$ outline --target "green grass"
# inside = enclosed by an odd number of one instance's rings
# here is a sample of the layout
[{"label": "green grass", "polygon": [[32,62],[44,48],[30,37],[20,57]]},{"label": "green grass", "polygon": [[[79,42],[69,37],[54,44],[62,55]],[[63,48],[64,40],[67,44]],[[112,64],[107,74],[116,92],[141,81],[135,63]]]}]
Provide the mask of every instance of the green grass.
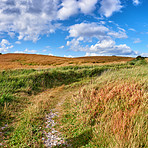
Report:
[{"label": "green grass", "polygon": [[[11,147],[44,147],[41,139],[42,135],[45,114],[49,112],[59,101],[64,92],[66,97],[69,93],[69,91],[73,92],[74,88],[78,89],[89,82],[93,83],[96,79],[100,78],[99,81],[100,87],[105,83],[104,79],[105,78],[101,79],[103,73],[114,73],[116,70],[116,73],[121,70],[126,71],[138,68],[138,65],[145,65],[145,63],[137,61],[141,64],[129,64],[131,63],[123,64],[118,64],[99,66],[70,66],[51,69],[41,70],[36,70],[32,69],[28,70],[9,70],[0,72],[0,126],[9,125],[9,127],[5,129],[4,140],[6,142],[6,146]],[[77,109],[73,114],[69,113],[62,119],[64,124],[69,128],[67,132],[65,129],[65,133],[70,132],[74,135],[69,137],[69,141],[75,141],[74,145],[78,147],[86,144],[89,147],[94,136],[92,127],[88,124],[83,124],[79,122],[74,122],[76,121]],[[141,73],[137,73],[136,77],[140,79],[146,75],[144,72],[141,77]],[[70,109],[72,104],[68,104]],[[107,82],[110,80],[106,77]],[[144,83],[145,90],[147,87]],[[80,139],[81,139],[79,143],[76,142]],[[127,79],[130,75],[127,74]],[[65,87],[60,87],[65,84]],[[46,90],[49,92],[46,95]],[[134,75],[134,73],[131,74]]]}]

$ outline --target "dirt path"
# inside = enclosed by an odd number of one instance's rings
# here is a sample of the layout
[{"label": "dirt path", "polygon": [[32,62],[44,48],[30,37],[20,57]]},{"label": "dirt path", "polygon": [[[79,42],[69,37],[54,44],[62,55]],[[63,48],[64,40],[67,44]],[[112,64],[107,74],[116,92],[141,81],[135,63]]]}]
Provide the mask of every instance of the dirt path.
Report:
[{"label": "dirt path", "polygon": [[60,116],[61,112],[62,106],[66,98],[67,94],[69,95],[67,96],[71,96],[77,89],[77,88],[72,89],[74,90],[68,89],[70,90],[62,90],[64,91],[60,94],[59,92],[59,98],[61,98],[57,105],[56,105],[54,109],[51,110],[49,114],[47,114],[45,118],[46,119],[45,126],[46,124],[45,129],[43,132],[44,133],[44,137],[42,137],[43,143],[44,141],[45,146],[51,148],[51,147],[60,146],[60,147],[62,146],[63,148],[66,147],[70,148],[72,146],[68,143],[67,143],[62,134],[58,131],[57,131],[55,127],[58,124],[55,122],[55,118],[58,118]]}]

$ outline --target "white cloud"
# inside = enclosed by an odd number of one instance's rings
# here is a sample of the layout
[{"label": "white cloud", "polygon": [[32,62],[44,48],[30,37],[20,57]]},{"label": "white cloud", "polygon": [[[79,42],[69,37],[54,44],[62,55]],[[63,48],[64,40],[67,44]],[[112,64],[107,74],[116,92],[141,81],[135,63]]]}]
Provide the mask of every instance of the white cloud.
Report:
[{"label": "white cloud", "polygon": [[56,18],[59,0],[26,0],[28,1],[21,0],[17,1],[13,0],[11,0],[11,2],[7,0],[8,1],[1,1],[0,4],[0,20],[2,20],[0,23],[0,31],[4,32],[8,32],[8,34],[12,37],[16,34],[18,34],[18,39],[20,40],[22,39],[27,40],[31,40],[35,42],[40,38],[40,35],[48,34],[54,32],[54,31],[59,25],[54,24],[53,26],[52,21],[53,20],[57,19]]},{"label": "white cloud", "polygon": [[134,32],[136,31],[136,30],[132,28],[127,29]]},{"label": "white cloud", "polygon": [[140,38],[136,38],[138,39],[135,39],[133,43],[140,43],[141,42]]},{"label": "white cloud", "polygon": [[[0,5],[0,32],[7,32],[9,36],[13,37],[17,36],[18,40],[30,40],[34,42],[35,42],[40,39],[42,35],[47,35],[53,33],[56,29],[61,27],[61,24],[57,23],[60,20],[64,20],[76,14],[80,14],[81,13],[87,15],[92,15],[92,13],[96,8],[99,2],[101,5],[100,11],[101,15],[105,15],[107,17],[111,16],[113,12],[118,11],[122,8],[122,7],[119,0],[101,0],[101,2],[98,0],[26,0],[1,0]],[[92,26],[91,30],[92,34],[92,36],[97,36],[97,32],[99,34],[104,33],[104,32],[107,28],[103,26],[99,26],[95,26],[95,23],[90,25],[88,23],[81,24],[82,29],[85,29],[84,36],[87,35],[87,31],[88,29],[83,27],[90,27]],[[102,25],[105,23],[102,20]],[[94,28],[94,33],[93,31]]]},{"label": "white cloud", "polygon": [[18,50],[13,53],[26,53],[23,51],[18,51]]},{"label": "white cloud", "polygon": [[109,35],[116,38],[127,38],[127,36],[125,32],[126,31],[123,31],[119,30],[118,32],[112,31],[108,32],[108,36]]},{"label": "white cloud", "polygon": [[64,55],[64,57],[73,58],[75,56],[69,55]]},{"label": "white cloud", "polygon": [[78,13],[78,8],[79,8],[76,0],[63,0],[62,5],[61,3],[62,8],[58,11],[58,18],[62,20],[64,20],[77,13]]},{"label": "white cloud", "polygon": [[108,17],[109,17],[115,12],[116,12],[120,11],[123,6],[121,4],[120,0],[103,0],[100,2],[101,6],[101,7],[99,11],[101,15]]},{"label": "white cloud", "polygon": [[133,4],[135,5],[139,5],[140,3],[140,1],[138,0],[133,0]]},{"label": "white cloud", "polygon": [[5,39],[2,39],[0,43],[0,52],[7,52],[9,48],[10,49],[13,48],[13,44],[12,46],[10,42],[9,44],[9,41]]},{"label": "white cloud", "polygon": [[50,53],[47,55],[52,56],[54,55]]},{"label": "white cloud", "polygon": [[88,52],[84,55],[87,56],[100,56],[100,54],[95,53],[91,53]]},{"label": "white cloud", "polygon": [[15,44],[21,44],[21,42],[20,41],[16,41]]},{"label": "white cloud", "polygon": [[100,41],[96,44],[91,46],[90,48],[90,52],[91,51],[95,52],[98,51],[98,49],[104,49],[113,48],[115,44],[115,41],[114,41],[110,39],[111,40],[104,40]]},{"label": "white cloud", "polygon": [[82,13],[87,14],[91,13],[94,9],[95,11],[95,5],[96,5],[98,0],[80,0],[78,3],[80,9]]},{"label": "white cloud", "polygon": [[89,14],[96,9],[95,5],[97,4],[98,0],[78,0],[80,1],[76,0],[63,0],[60,6],[61,6],[61,8],[58,12],[58,17],[60,20],[64,20],[67,19],[72,16],[76,14],[82,12],[80,13]]},{"label": "white cloud", "polygon": [[[136,53],[129,48],[126,44],[116,45],[115,41],[111,38],[127,38],[127,36],[125,30],[117,25],[116,26],[118,30],[117,32],[113,31],[106,27],[97,23],[83,23],[79,24],[76,24],[70,27],[69,28],[69,35],[68,37],[73,39],[71,41],[67,41],[67,46],[71,47],[69,48],[75,51],[83,51],[87,53],[89,54],[87,55],[96,55],[94,54],[101,55],[129,55],[134,54]],[[92,38],[94,38],[98,40],[98,41],[95,45],[89,45],[91,46],[86,45],[86,42],[90,42],[88,43],[91,44]]]},{"label": "white cloud", "polygon": [[69,30],[69,35],[70,33],[69,37],[80,37],[78,36],[90,38],[94,37],[99,38],[104,37],[107,31],[108,31],[110,30],[106,27],[102,25],[98,25],[97,23],[83,23],[79,24],[76,24],[70,27]]},{"label": "white cloud", "polygon": [[34,54],[38,51],[34,50],[28,50],[28,49],[27,47],[24,51],[25,53],[29,53]]},{"label": "white cloud", "polygon": [[93,45],[90,47],[90,51],[88,52],[92,53],[96,53],[100,55],[122,55],[126,56],[131,55],[135,55],[137,54],[133,51],[132,51],[130,47],[125,44],[116,45],[115,41],[114,41],[110,39],[111,40],[103,40],[98,42],[97,44]]},{"label": "white cloud", "polygon": [[65,47],[63,46],[58,47],[61,49],[62,49]]},{"label": "white cloud", "polygon": [[87,44],[86,46],[80,43],[84,41],[82,39],[80,36],[79,38],[75,38],[70,41],[67,41],[67,46],[71,47],[69,48],[75,51],[82,51],[86,52],[86,56],[93,56],[106,55],[110,55],[127,56],[133,56],[137,55],[135,51],[133,51],[130,47],[125,44],[116,45],[116,42],[110,38],[111,39],[106,39],[99,41],[94,45],[91,45],[90,48]]},{"label": "white cloud", "polygon": [[126,38],[128,37],[125,30],[124,29],[117,26],[118,31],[116,32],[112,30],[111,30],[104,25],[96,23],[79,23],[81,24],[76,24],[70,27],[69,28],[69,34],[71,34],[67,37],[83,37],[84,39],[88,38],[90,39],[95,37],[96,38],[100,40],[110,38],[112,37],[117,38]]},{"label": "white cloud", "polygon": [[146,57],[148,57],[148,53],[142,53],[141,56]]},{"label": "white cloud", "polygon": [[83,42],[83,37],[78,37],[80,38],[75,38],[70,41],[67,41],[67,46],[70,46],[70,49],[76,51],[87,51],[88,50],[88,46],[83,47],[80,43],[82,40]]},{"label": "white cloud", "polygon": [[18,51],[18,50],[13,53],[24,53],[33,54],[37,54],[37,51],[35,50],[30,50],[27,48],[23,51]]},{"label": "white cloud", "polygon": [[15,35],[15,33],[13,32],[8,32],[8,34],[12,39]]}]

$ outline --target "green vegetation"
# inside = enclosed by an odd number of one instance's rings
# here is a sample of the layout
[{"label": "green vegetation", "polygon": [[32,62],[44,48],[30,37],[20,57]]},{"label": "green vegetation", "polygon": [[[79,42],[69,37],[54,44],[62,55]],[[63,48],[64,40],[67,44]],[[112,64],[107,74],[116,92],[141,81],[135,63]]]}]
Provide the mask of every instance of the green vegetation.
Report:
[{"label": "green vegetation", "polygon": [[62,109],[62,117],[58,122],[60,123],[59,130],[61,129],[67,139],[72,145],[74,147],[123,147],[121,148],[128,147],[148,147],[147,139],[148,139],[147,133],[148,129],[147,121],[148,106],[147,102],[148,94],[148,69],[147,65],[135,67],[130,69],[121,69],[117,71],[109,71],[104,73],[99,77],[93,79],[93,83],[88,84],[81,87],[79,89],[71,98],[67,97]]},{"label": "green vegetation", "polygon": [[[104,122],[106,123],[113,112],[115,112],[114,108],[118,107],[119,109],[116,113],[120,112],[120,107],[122,111],[127,110],[126,105],[121,106],[124,99],[120,96],[122,101],[118,103],[118,101],[113,101],[114,98],[108,99],[107,104],[102,105],[103,102],[100,102],[99,105],[110,108],[108,114],[105,116],[103,110],[98,109],[98,106],[88,109],[87,106],[95,106],[92,101],[99,97],[94,96],[93,100],[89,99],[89,95],[93,92],[91,87],[89,91],[90,81],[96,94],[99,93],[99,89],[103,91],[104,84],[106,89],[103,96],[111,90],[107,88],[109,87],[113,88],[121,81],[117,79],[120,78],[126,79],[125,83],[128,88],[127,80],[131,75],[138,82],[135,93],[140,91],[144,103],[145,98],[142,95],[146,96],[147,86],[145,82],[147,82],[147,63],[140,59],[133,62],[137,64],[131,64],[130,62],[126,64],[118,64],[99,66],[70,66],[51,69],[41,70],[36,70],[32,69],[28,70],[9,70],[0,72],[0,126],[9,125],[5,130],[4,137],[5,144],[9,147],[44,147],[41,139],[42,135],[45,114],[49,112],[60,101],[61,96],[70,96],[66,101],[66,108],[63,108],[63,117],[61,120],[64,128],[62,130],[68,137],[70,141],[75,142],[72,144],[78,147],[85,146],[91,146],[95,147],[95,138],[94,137],[98,138],[97,132],[102,140],[98,142],[96,146],[111,146],[106,144],[106,142],[109,143],[115,137],[104,136],[107,134],[114,134],[112,133],[104,133],[108,130],[103,130],[104,126]],[[73,97],[74,101],[71,103],[71,96],[69,95],[69,91],[73,92],[74,89],[79,89],[79,87],[84,86],[88,89],[80,91],[79,97]],[[145,122],[144,116],[145,112],[139,111],[139,116],[134,116],[133,120],[133,121],[136,124],[139,119],[141,122]],[[122,88],[124,83],[122,79],[121,84],[118,89]],[[134,86],[134,79],[133,79],[130,87],[133,88]],[[98,130],[97,127],[101,122],[102,126]],[[83,102],[83,97],[86,98],[87,102]],[[140,114],[143,114],[143,121],[140,117]],[[117,144],[114,140],[113,146]],[[101,130],[105,131],[104,132],[102,136]],[[128,95],[133,95],[128,92]],[[86,108],[83,108],[83,103]],[[142,111],[143,109],[141,106],[140,108]],[[124,142],[120,145],[123,146]],[[137,69],[138,73],[135,73]],[[134,120],[135,117],[138,120]],[[122,91],[125,92],[124,88]],[[138,65],[143,65],[142,67]],[[142,88],[139,90],[140,86]],[[143,144],[145,139],[143,139]],[[100,115],[100,118],[97,116]],[[94,82],[93,80],[97,80]],[[143,102],[138,100],[142,104],[141,102]],[[111,106],[109,107],[109,103]],[[99,110],[99,112],[95,111]],[[145,125],[143,125],[145,129]],[[125,136],[123,133],[123,137]],[[96,132],[95,134],[94,129]],[[107,139],[103,138],[106,137]]]},{"label": "green vegetation", "polygon": [[147,62],[144,57],[138,56],[137,55],[136,59],[133,60],[128,62],[130,65],[134,65],[138,66],[143,65],[147,65]]}]

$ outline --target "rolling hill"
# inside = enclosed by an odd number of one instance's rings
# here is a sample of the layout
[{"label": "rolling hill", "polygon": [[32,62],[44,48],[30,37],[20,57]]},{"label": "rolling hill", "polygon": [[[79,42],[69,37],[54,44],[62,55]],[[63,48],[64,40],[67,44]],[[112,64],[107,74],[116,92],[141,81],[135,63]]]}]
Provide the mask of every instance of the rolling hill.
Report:
[{"label": "rolling hill", "polygon": [[7,54],[0,55],[0,69],[20,69],[27,68],[25,69],[32,68],[50,68],[62,66],[73,65],[91,65],[89,64],[98,65],[112,63],[117,63],[129,61],[133,60],[135,58],[127,57],[109,56],[103,56],[85,57],[69,58],[63,57],[51,56],[45,55],[27,54],[9,54],[11,53]]}]

